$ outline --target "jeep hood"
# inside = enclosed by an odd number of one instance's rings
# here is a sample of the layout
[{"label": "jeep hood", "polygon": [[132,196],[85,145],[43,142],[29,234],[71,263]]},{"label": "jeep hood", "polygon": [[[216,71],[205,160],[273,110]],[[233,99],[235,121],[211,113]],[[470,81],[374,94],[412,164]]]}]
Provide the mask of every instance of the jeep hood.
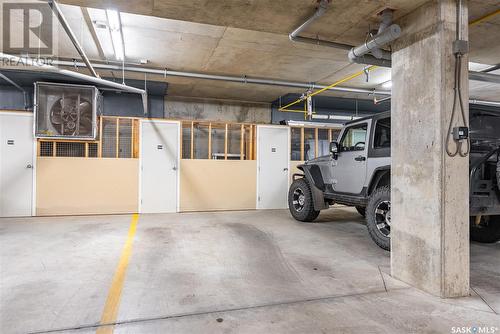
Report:
[{"label": "jeep hood", "polygon": [[326,155],[313,159],[309,160],[304,163],[304,165],[312,165],[320,163],[325,163],[331,161],[331,155]]}]

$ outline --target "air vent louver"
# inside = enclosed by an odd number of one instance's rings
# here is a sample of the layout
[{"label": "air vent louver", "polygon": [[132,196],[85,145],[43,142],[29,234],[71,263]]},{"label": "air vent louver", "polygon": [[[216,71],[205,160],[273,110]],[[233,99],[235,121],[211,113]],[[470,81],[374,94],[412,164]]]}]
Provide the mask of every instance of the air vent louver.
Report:
[{"label": "air vent louver", "polygon": [[89,86],[71,85],[47,83],[35,83],[35,90],[36,100],[35,113],[36,121],[35,136],[39,138],[59,138],[85,140],[94,140],[96,136],[96,105],[98,91],[95,87]]}]

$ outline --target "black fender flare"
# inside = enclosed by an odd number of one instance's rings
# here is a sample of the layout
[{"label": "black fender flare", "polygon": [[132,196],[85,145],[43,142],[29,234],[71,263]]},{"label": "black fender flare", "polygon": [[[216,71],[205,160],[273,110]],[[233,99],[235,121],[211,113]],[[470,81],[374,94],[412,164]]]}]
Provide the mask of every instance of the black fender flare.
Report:
[{"label": "black fender flare", "polygon": [[329,208],[329,204],[326,202],[324,197],[325,185],[323,181],[320,168],[316,165],[300,165],[296,167],[304,173],[303,177],[306,179],[311,189],[312,196],[313,200],[314,209],[318,211]]},{"label": "black fender flare", "polygon": [[377,186],[382,178],[388,173],[390,174],[391,168],[390,164],[386,166],[383,166],[376,168],[372,174],[372,177],[370,181],[367,193],[367,197],[368,196],[377,188]]}]

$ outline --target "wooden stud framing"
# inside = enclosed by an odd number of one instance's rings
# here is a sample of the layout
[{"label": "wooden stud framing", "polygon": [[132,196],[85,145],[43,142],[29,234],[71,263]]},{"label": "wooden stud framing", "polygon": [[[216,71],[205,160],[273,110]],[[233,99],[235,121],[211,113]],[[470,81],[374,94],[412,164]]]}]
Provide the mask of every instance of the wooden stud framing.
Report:
[{"label": "wooden stud framing", "polygon": [[191,131],[190,135],[191,139],[190,152],[190,159],[194,159],[194,123],[192,120],[191,125]]},{"label": "wooden stud framing", "polygon": [[85,144],[84,142],[85,148],[85,157],[88,158],[89,156],[89,144],[87,141]]},{"label": "wooden stud framing", "polygon": [[209,123],[208,140],[208,159],[212,159],[212,123]]},{"label": "wooden stud framing", "polygon": [[57,156],[56,151],[57,153],[56,149],[57,151],[57,142],[54,141],[53,144],[53,150],[52,154],[53,152],[53,157],[56,157]]},{"label": "wooden stud framing", "polygon": [[98,157],[101,158],[102,158],[102,146],[103,140],[102,135],[104,123],[103,125],[103,118],[104,117],[100,116],[99,127],[99,136],[98,153]]},{"label": "wooden stud framing", "polygon": [[120,119],[118,118],[116,118],[116,146],[115,150],[116,150],[115,154],[116,158],[119,158],[119,130],[120,122],[119,124]]},{"label": "wooden stud framing", "polygon": [[244,124],[241,124],[241,129],[240,146],[240,160],[244,160],[244,150],[245,144],[244,146],[245,134],[245,129]]},{"label": "wooden stud framing", "polygon": [[250,125],[249,136],[249,160],[253,160],[254,158],[253,150],[254,144],[254,140],[253,125]]},{"label": "wooden stud framing", "polygon": [[319,129],[317,128],[315,128],[315,134],[314,132],[315,138],[315,157],[316,159],[319,155],[318,153],[319,143]]},{"label": "wooden stud framing", "polygon": [[328,140],[330,144],[332,141],[332,129],[328,129]]},{"label": "wooden stud framing", "polygon": [[[133,158],[134,156],[134,148],[135,132],[134,134],[135,129],[134,125],[135,121],[133,120],[132,119],[130,123],[131,129],[131,139],[130,146],[131,144],[130,155],[131,155],[130,158]],[[180,152],[182,152],[182,147],[181,145],[181,149]],[[182,144],[182,140],[180,144],[182,145]]]},{"label": "wooden stud framing", "polygon": [[228,125],[229,124],[225,123],[225,131],[224,148],[224,160],[227,160],[228,148]]},{"label": "wooden stud framing", "polygon": [[304,132],[304,127],[301,127],[300,130],[301,130],[300,135],[300,160],[303,161],[304,161],[304,141],[305,137]]}]

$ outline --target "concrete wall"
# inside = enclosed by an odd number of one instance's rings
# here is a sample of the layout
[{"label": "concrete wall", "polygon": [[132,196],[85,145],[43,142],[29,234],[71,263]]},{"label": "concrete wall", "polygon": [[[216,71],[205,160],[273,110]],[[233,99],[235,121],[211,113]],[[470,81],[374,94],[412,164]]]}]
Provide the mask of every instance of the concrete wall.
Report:
[{"label": "concrete wall", "polygon": [[271,109],[270,105],[239,102],[232,102],[200,99],[184,98],[178,98],[168,97],[165,102],[165,117],[170,119],[193,120],[203,120],[233,122],[258,123],[271,123]]},{"label": "concrete wall", "polygon": [[139,193],[138,184],[138,159],[117,159],[107,158],[101,159],[72,157],[68,158],[39,157],[37,161],[36,190],[36,214],[40,216],[48,215],[99,214],[132,213],[138,211],[138,197]]},{"label": "concrete wall", "polygon": [[[24,110],[25,106],[23,93],[16,88],[12,86],[8,86],[0,85],[0,109],[10,110]],[[33,100],[33,87],[24,87],[28,94],[27,99],[28,107],[32,108]]]},{"label": "concrete wall", "polygon": [[[142,99],[140,95],[136,94],[108,92],[103,92],[103,115],[110,116],[140,117],[144,117],[144,112]],[[156,95],[148,95],[148,117],[157,118],[164,118],[164,96]]]},{"label": "concrete wall", "polygon": [[256,209],[256,182],[257,164],[255,160],[236,160],[232,161],[214,160],[202,160],[181,160],[180,171],[180,207],[181,211],[235,210]]}]

